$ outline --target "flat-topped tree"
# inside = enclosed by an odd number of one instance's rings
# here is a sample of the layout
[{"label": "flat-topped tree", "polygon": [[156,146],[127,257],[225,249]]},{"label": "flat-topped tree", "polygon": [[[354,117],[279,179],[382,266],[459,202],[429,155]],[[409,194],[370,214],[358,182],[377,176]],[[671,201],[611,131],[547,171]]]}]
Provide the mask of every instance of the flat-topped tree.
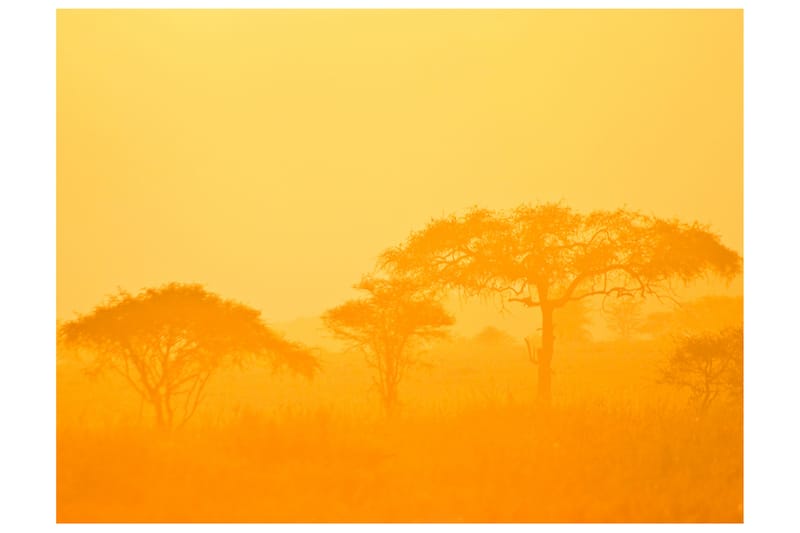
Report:
[{"label": "flat-topped tree", "polygon": [[419,350],[425,342],[445,336],[447,327],[453,324],[453,319],[433,297],[430,290],[411,279],[389,278],[366,276],[354,287],[366,293],[364,298],[350,300],[324,313],[322,317],[327,328],[337,337],[350,343],[351,347],[364,353],[367,365],[373,370],[373,383],[379,392],[384,411],[390,416],[395,413],[399,400],[399,385],[408,370],[420,362]]},{"label": "flat-topped tree", "polygon": [[741,258],[737,253],[721,244],[719,237],[700,224],[661,219],[625,209],[580,213],[560,204],[547,203],[535,206],[522,205],[506,212],[475,208],[460,216],[454,215],[432,220],[425,228],[410,235],[406,242],[381,254],[382,265],[400,275],[410,276],[440,290],[458,290],[465,295],[499,294],[506,301],[540,309],[542,320],[542,346],[538,354],[538,400],[547,406],[551,400],[551,367],[554,345],[554,312],[568,303],[596,296],[644,296],[672,297],[674,281],[688,282],[712,273],[729,280],[741,271]]},{"label": "flat-topped tree", "polygon": [[276,368],[285,367],[311,378],[318,366],[316,359],[305,346],[286,340],[262,323],[259,311],[208,292],[201,285],[172,283],[156,288],[148,288],[135,295],[121,291],[92,311],[60,326],[58,332],[60,345],[66,348],[89,350],[93,356],[89,371],[93,373],[113,372],[123,377],[128,385],[153,407],[157,425],[162,431],[189,420],[203,398],[203,391],[210,378],[220,369],[228,365],[240,365],[258,358],[269,360]]}]

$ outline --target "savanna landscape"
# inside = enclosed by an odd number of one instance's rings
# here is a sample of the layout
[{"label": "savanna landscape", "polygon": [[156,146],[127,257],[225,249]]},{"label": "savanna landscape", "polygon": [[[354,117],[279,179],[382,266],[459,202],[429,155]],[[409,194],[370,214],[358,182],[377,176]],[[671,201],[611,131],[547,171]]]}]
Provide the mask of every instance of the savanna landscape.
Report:
[{"label": "savanna landscape", "polygon": [[[85,377],[73,369],[59,367],[58,491],[60,521],[249,522],[392,521],[448,522],[741,521],[743,490],[741,401],[721,401],[700,415],[687,401],[687,395],[659,385],[653,371],[661,355],[652,342],[600,343],[560,353],[557,404],[549,413],[536,412],[533,400],[534,368],[526,361],[524,346],[501,337],[488,343],[455,342],[442,347],[437,366],[420,374],[404,388],[406,415],[390,422],[381,415],[360,357],[325,359],[324,373],[312,381],[273,374],[269,368],[220,375],[192,424],[168,437],[157,437],[134,394],[120,399],[121,381],[85,386]],[[490,350],[495,359],[487,363],[479,347]]]},{"label": "savanna landscape", "polygon": [[57,119],[56,515],[60,523],[129,522],[669,522],[743,522],[744,510],[743,460],[742,21],[739,10],[595,11],[58,10]]}]

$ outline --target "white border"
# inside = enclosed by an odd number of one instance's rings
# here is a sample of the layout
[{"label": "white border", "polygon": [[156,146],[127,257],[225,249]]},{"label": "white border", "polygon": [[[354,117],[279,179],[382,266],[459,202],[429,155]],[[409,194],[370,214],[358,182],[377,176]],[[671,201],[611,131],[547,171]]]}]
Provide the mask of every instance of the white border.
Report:
[{"label": "white border", "polygon": [[[99,7],[353,8],[364,7],[512,8],[529,7],[592,8],[661,7],[745,8],[745,345],[746,349],[745,530],[796,530],[800,447],[797,437],[797,422],[798,344],[791,336],[797,328],[797,259],[798,231],[797,181],[800,176],[796,153],[800,150],[798,100],[798,18],[791,2],[686,2],[616,1],[548,2],[510,1],[494,2],[322,2],[214,2],[208,1],[132,2],[21,2],[13,7],[5,4],[0,21],[0,135],[0,208],[2,244],[0,287],[3,368],[0,387],[2,411],[0,520],[8,531],[47,530],[55,525],[54,299],[55,291],[55,9]],[[380,528],[489,528],[555,530],[587,527],[598,530],[645,529],[672,526],[616,525],[386,526]],[[99,526],[92,530],[121,527],[194,528],[223,531],[229,526]],[[711,527],[726,529],[740,526],[683,525],[690,530]],[[261,527],[280,530],[313,527],[266,525]],[[331,525],[332,530],[349,531],[353,526]],[[60,526],[81,529],[90,526]]]}]

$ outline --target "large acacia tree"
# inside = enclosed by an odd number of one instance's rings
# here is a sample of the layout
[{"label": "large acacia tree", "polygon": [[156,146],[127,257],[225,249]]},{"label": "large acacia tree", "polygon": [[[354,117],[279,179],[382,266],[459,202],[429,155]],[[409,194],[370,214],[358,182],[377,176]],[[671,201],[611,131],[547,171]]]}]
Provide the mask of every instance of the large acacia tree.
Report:
[{"label": "large acacia tree", "polygon": [[224,299],[207,291],[201,285],[172,283],[156,288],[147,288],[136,294],[120,291],[90,312],[60,326],[58,332],[59,343],[63,348],[88,350],[92,355],[89,372],[95,374],[107,372],[116,373],[154,409],[157,427],[165,430],[188,421],[203,398],[203,393],[210,378],[226,365],[242,364],[257,358],[268,359],[276,368],[285,367],[310,377],[317,368],[317,361],[309,350],[302,345],[288,341],[267,327],[260,318],[260,312],[237,302]]},{"label": "large acacia tree", "polygon": [[365,354],[367,364],[374,372],[373,379],[386,413],[391,416],[397,411],[399,385],[409,369],[420,362],[419,351],[422,343],[445,336],[447,327],[453,324],[453,319],[432,296],[430,291],[413,280],[396,278],[390,279],[368,276],[354,287],[365,292],[366,297],[349,301],[324,313],[322,318],[327,328],[339,338],[346,341]]},{"label": "large acacia tree", "polygon": [[506,212],[475,208],[460,216],[454,215],[432,220],[424,229],[412,233],[404,243],[382,253],[382,265],[400,275],[412,276],[420,282],[445,290],[456,289],[467,295],[499,294],[504,300],[540,310],[542,321],[542,345],[538,355],[538,399],[545,405],[551,401],[551,365],[554,348],[554,314],[570,302],[598,296],[673,296],[673,282],[687,282],[711,273],[730,279],[741,270],[741,257],[721,243],[719,237],[700,224],[667,220],[625,209],[580,213],[560,204],[547,203],[535,206],[522,205]]}]

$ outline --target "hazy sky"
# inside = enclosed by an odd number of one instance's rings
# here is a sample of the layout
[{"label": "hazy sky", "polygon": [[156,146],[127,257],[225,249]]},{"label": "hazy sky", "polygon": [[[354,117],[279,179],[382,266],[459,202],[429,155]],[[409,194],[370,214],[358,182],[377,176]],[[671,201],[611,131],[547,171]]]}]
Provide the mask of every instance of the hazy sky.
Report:
[{"label": "hazy sky", "polygon": [[728,246],[742,252],[742,11],[582,11],[466,12],[60,11],[57,21],[57,316],[66,319],[87,311],[118,286],[131,290],[172,281],[203,282],[211,290],[260,308],[270,322],[316,315],[354,295],[350,286],[373,267],[376,256],[434,217],[476,205],[501,209],[527,202],[562,200],[580,210],[626,206],[654,214],[710,224]]}]

